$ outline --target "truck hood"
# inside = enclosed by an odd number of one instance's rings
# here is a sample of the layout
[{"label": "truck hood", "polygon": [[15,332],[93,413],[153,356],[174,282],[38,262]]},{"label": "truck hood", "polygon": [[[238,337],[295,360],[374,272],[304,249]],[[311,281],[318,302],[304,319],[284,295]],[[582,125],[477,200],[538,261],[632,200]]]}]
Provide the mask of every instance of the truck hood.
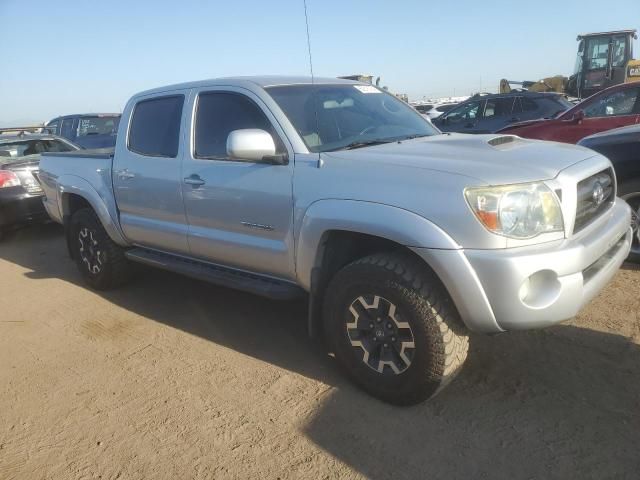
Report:
[{"label": "truck hood", "polygon": [[327,161],[331,161],[332,157],[360,163],[362,169],[373,168],[377,165],[391,165],[432,170],[473,178],[487,185],[518,183],[554,179],[563,169],[594,156],[594,152],[585,148],[567,144],[525,139],[510,135],[495,135],[442,134],[434,136],[351,150],[327,153]]}]

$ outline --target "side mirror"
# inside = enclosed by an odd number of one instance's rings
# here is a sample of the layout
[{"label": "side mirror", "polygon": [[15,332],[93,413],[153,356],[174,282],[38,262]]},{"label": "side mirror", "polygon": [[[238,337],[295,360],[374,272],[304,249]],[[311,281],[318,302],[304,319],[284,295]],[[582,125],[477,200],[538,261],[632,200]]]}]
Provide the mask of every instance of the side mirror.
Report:
[{"label": "side mirror", "polygon": [[239,129],[231,132],[227,139],[226,148],[228,157],[234,159],[283,165],[287,163],[287,155],[276,155],[276,146],[272,136],[266,131],[259,129]]},{"label": "side mirror", "polygon": [[574,123],[580,123],[584,120],[585,116],[584,110],[580,109],[581,110],[576,111],[573,116],[572,119]]}]

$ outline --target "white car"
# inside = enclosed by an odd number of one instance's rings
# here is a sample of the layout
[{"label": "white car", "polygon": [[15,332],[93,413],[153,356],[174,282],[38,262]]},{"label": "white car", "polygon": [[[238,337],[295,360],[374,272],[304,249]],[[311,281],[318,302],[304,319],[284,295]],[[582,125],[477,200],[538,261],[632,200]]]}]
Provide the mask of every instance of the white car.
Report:
[{"label": "white car", "polygon": [[416,105],[414,108],[424,116],[430,120],[438,117],[458,105],[458,103],[443,103],[441,104],[430,104]]}]

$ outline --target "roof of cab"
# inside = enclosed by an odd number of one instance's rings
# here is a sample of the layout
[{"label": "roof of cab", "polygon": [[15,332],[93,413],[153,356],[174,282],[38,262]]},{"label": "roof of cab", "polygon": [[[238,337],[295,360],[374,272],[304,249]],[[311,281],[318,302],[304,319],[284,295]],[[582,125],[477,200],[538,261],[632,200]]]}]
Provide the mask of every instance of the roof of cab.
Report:
[{"label": "roof of cab", "polygon": [[245,86],[249,85],[256,86],[263,88],[275,86],[291,85],[320,84],[364,84],[361,82],[350,80],[328,77],[317,77],[303,76],[268,76],[248,76],[226,77],[175,84],[151,89],[137,93],[135,96],[141,96],[170,91],[219,85],[234,86]]},{"label": "roof of cab", "polygon": [[49,123],[54,120],[70,118],[81,117],[118,117],[122,115],[119,113],[83,113],[79,114],[70,114],[60,115],[55,117],[47,123]]}]

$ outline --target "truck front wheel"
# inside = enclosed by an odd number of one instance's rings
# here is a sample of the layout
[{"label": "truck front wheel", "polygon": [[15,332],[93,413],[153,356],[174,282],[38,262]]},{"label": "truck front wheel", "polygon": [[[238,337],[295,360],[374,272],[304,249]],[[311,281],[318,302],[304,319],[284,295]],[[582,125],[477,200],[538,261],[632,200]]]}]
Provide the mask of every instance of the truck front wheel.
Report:
[{"label": "truck front wheel", "polygon": [[353,262],[338,272],[329,284],[324,302],[324,323],[327,341],[337,360],[352,379],[367,392],[386,402],[402,405],[416,404],[433,396],[453,379],[466,359],[468,348],[468,335],[448,294],[435,274],[417,260],[404,253],[372,255]]},{"label": "truck front wheel", "polygon": [[97,290],[107,290],[122,285],[130,278],[130,266],[125,256],[125,251],[110,238],[93,210],[86,208],[73,213],[70,223],[71,247],[76,264],[85,282],[91,287]]}]

